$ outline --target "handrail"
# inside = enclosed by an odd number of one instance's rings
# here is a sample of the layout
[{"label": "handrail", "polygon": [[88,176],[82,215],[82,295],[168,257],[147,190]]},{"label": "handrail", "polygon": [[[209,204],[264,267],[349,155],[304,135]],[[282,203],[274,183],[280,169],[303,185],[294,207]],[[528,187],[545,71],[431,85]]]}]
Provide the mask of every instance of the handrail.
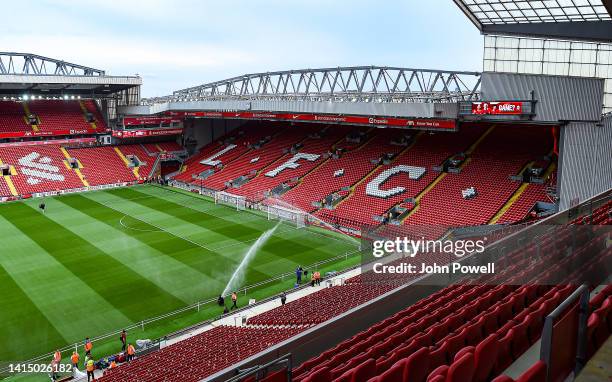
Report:
[{"label": "handrail", "polygon": [[225,381],[226,382],[237,382],[242,380],[246,377],[250,376],[255,375],[255,382],[260,380],[259,372],[266,370],[270,367],[286,363],[287,373],[287,381],[291,381],[292,373],[292,365],[293,361],[291,352],[286,354],[271,361],[267,363],[262,365],[258,365],[244,370],[243,371],[237,370],[237,375]]}]

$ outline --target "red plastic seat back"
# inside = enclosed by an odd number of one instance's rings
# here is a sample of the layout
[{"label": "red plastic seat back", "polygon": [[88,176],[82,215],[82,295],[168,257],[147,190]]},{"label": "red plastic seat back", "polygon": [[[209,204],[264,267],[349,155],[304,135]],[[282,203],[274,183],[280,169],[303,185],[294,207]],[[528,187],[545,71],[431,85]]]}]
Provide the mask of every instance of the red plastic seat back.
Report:
[{"label": "red plastic seat back", "polygon": [[417,351],[407,358],[404,371],[403,382],[424,382],[429,372],[429,353],[428,348],[424,347]]},{"label": "red plastic seat back", "polygon": [[515,381],[518,382],[546,382],[546,364],[542,361],[538,361],[532,366]]},{"label": "red plastic seat back", "polygon": [[487,338],[477,345],[474,354],[475,363],[474,382],[483,382],[488,381],[494,367],[496,360],[497,362],[498,349],[497,334],[490,334]]},{"label": "red plastic seat back", "polygon": [[472,381],[474,375],[475,369],[474,355],[470,353],[467,353],[457,361],[453,362],[450,366],[448,370],[446,382],[467,382]]}]

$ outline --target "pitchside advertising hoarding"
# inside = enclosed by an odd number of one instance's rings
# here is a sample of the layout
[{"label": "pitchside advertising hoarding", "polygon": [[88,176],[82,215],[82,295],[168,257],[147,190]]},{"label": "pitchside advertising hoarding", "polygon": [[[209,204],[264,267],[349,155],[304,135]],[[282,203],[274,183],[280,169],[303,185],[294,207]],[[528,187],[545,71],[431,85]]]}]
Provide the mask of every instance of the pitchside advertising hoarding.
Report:
[{"label": "pitchside advertising hoarding", "polygon": [[263,120],[333,123],[344,124],[367,125],[424,129],[454,130],[456,126],[455,120],[451,119],[404,118],[386,117],[359,116],[351,115],[323,114],[287,113],[251,112],[227,112],[205,111],[170,111],[166,112],[167,118],[180,118],[182,119],[191,117],[202,118],[215,118]]}]

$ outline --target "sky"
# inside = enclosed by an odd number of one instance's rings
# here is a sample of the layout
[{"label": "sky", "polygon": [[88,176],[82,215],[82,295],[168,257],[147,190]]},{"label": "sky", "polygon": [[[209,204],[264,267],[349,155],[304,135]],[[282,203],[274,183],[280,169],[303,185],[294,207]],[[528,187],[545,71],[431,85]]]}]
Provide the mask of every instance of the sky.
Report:
[{"label": "sky", "polygon": [[21,0],[3,3],[3,15],[0,27],[0,51],[33,53],[105,70],[112,75],[140,75],[143,79],[142,97],[167,95],[175,90],[249,73],[309,68],[368,65],[480,71],[482,67],[482,36],[451,0],[167,0]]}]

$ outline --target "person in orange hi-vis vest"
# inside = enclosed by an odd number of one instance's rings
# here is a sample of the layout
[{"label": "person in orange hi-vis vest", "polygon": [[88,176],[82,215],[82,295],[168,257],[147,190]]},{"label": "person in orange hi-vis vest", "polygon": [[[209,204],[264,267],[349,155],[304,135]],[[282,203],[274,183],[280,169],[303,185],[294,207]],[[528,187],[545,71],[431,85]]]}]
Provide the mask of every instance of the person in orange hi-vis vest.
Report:
[{"label": "person in orange hi-vis vest", "polygon": [[90,382],[90,378],[95,381],[94,372],[95,368],[95,364],[92,358],[87,361],[86,368],[86,370],[87,374],[88,382]]},{"label": "person in orange hi-vis vest", "polygon": [[130,361],[132,360],[135,354],[135,349],[131,343],[127,345],[127,354],[128,352],[127,360]]},{"label": "person in orange hi-vis vest", "polygon": [[76,369],[78,368],[79,356],[79,355],[75,350],[71,356],[71,359],[72,367]]},{"label": "person in orange hi-vis vest", "polygon": [[86,355],[90,355],[93,345],[88,336],[85,340],[84,350]]}]

